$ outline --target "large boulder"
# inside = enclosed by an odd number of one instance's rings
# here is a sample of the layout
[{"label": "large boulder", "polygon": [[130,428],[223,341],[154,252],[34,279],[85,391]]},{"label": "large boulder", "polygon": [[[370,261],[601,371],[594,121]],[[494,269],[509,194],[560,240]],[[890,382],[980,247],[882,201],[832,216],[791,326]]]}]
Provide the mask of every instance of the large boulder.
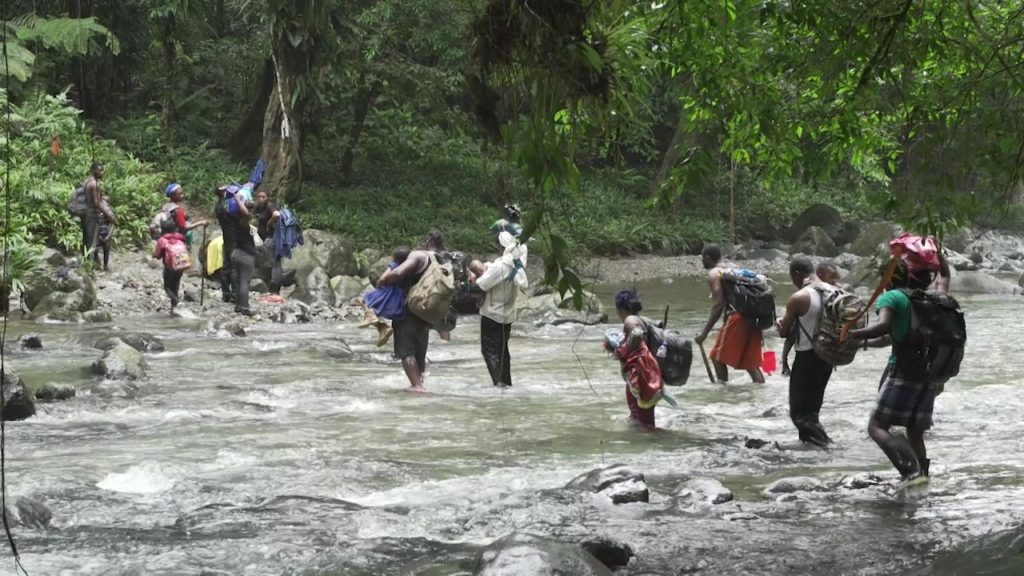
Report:
[{"label": "large boulder", "polygon": [[[306,276],[315,268],[322,268],[329,278],[340,275],[354,276],[359,274],[359,267],[353,242],[337,234],[314,229],[303,231],[304,244],[295,248],[290,259],[286,259],[283,264],[285,269],[294,269],[296,273],[296,281]],[[258,251],[256,276],[269,282],[273,261],[271,245],[266,245]]]},{"label": "large boulder", "polygon": [[[76,261],[56,266],[44,265],[25,280],[24,301],[34,319],[44,316],[54,319],[77,319],[76,315],[94,308],[96,304],[96,290],[92,277],[82,271]],[[60,262],[56,256],[51,255],[49,261]]]},{"label": "large boulder", "polygon": [[141,379],[145,374],[145,362],[140,352],[122,341],[118,341],[104,353],[102,357],[91,365],[93,373],[108,380],[134,380]]},{"label": "large boulder", "polygon": [[950,291],[956,294],[984,294],[1007,295],[1020,295],[1023,287],[995,277],[985,272],[979,271],[959,271],[951,269]]},{"label": "large boulder", "polygon": [[811,226],[804,232],[792,246],[792,253],[802,253],[817,256],[833,257],[838,255],[839,251],[835,243],[827,232],[822,228],[815,226]]},{"label": "large boulder", "polygon": [[366,279],[352,276],[336,276],[330,279],[330,286],[334,294],[335,301],[338,305],[349,302],[364,293],[370,287],[369,283]]},{"label": "large boulder", "polygon": [[886,243],[885,251],[888,252],[887,242],[897,237],[902,231],[902,227],[890,222],[875,222],[862,225],[859,233],[853,241],[850,247],[849,251],[855,255],[865,257],[875,255],[881,244]]},{"label": "large boulder", "polygon": [[943,247],[949,250],[962,253],[967,252],[970,244],[974,242],[975,238],[973,231],[968,228],[962,228],[950,234],[945,235],[943,242]]},{"label": "large boulder", "polygon": [[24,420],[34,415],[36,411],[34,394],[25,384],[17,373],[7,365],[0,376],[2,383],[2,392],[4,405],[3,420],[8,421]]},{"label": "large boulder", "polygon": [[473,572],[475,576],[610,576],[613,572],[580,546],[524,533],[514,533],[490,544],[478,554]]},{"label": "large boulder", "polygon": [[368,280],[372,285],[376,286],[378,280],[383,273],[388,269],[389,265],[392,260],[391,256],[384,256],[373,262],[369,267],[367,271]]},{"label": "large boulder", "polygon": [[980,253],[986,260],[1003,260],[1019,254],[1024,254],[1024,238],[1002,232],[990,230],[983,233],[967,246],[963,252]]},{"label": "large boulder", "polygon": [[623,464],[615,464],[610,466],[594,470],[579,476],[570,481],[566,486],[567,489],[592,492],[605,496],[615,504],[638,502],[649,502],[649,491],[642,473]]},{"label": "large boulder", "polygon": [[842,215],[834,208],[825,204],[813,204],[803,211],[793,222],[787,232],[786,237],[787,241],[792,242],[799,240],[810,227],[822,228],[830,238],[840,237],[844,229]]},{"label": "large boulder", "polygon": [[556,293],[542,294],[527,298],[520,308],[519,313],[520,320],[538,325],[550,324],[555,325],[570,323],[593,325],[606,322],[608,317],[600,300],[592,293],[584,291],[583,296],[583,306],[581,310],[576,310],[571,296],[567,294],[566,298],[562,298]]},{"label": "large boulder", "polygon": [[317,267],[304,274],[296,274],[296,286],[290,297],[311,305],[319,303],[332,307],[336,303],[335,294],[331,287],[330,278],[324,268]]}]

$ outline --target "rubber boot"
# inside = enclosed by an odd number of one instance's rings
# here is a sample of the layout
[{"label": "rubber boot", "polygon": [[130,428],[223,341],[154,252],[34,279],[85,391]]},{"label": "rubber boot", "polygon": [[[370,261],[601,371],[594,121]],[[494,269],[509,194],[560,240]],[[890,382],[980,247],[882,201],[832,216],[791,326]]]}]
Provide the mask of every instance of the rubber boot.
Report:
[{"label": "rubber boot", "polygon": [[924,457],[920,463],[921,474],[925,476],[929,476],[929,471],[930,459]]},{"label": "rubber boot", "polygon": [[906,437],[893,434],[885,441],[880,444],[883,451],[887,456],[904,479],[907,479],[921,474],[921,467],[914,452],[909,443]]}]

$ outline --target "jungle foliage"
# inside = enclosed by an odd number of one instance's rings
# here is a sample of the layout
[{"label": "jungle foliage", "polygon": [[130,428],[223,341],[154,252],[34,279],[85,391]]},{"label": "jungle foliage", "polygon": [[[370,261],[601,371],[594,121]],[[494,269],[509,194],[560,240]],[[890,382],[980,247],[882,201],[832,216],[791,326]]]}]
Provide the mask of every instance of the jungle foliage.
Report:
[{"label": "jungle foliage", "polygon": [[[210,203],[213,185],[243,178],[257,156],[268,160],[271,193],[295,207],[307,225],[342,231],[367,245],[409,244],[433,226],[448,230],[452,243],[470,250],[488,247],[486,227],[507,200],[527,207],[527,232],[538,235],[549,256],[549,282],[573,287],[569,255],[576,248],[602,253],[693,250],[706,241],[774,237],[808,202],[825,201],[853,217],[890,217],[918,230],[940,233],[966,223],[1020,226],[1024,134],[1022,123],[1024,0],[869,0],[822,2],[807,0],[709,0],[649,2],[626,0],[155,0],[17,0],[7,3],[8,85],[16,115],[33,121],[15,121],[11,196],[21,203],[14,225],[34,240],[76,247],[74,223],[60,209],[93,157],[107,162],[108,188],[115,204],[132,217],[125,239],[158,203],[163,183],[181,179],[196,201]],[[53,137],[60,141],[60,155],[48,152]]]}]

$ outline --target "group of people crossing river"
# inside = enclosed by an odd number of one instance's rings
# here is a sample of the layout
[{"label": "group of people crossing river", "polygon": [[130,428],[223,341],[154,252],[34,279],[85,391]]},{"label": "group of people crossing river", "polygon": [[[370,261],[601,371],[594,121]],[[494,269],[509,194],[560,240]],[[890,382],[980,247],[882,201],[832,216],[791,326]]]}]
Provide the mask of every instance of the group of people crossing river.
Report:
[{"label": "group of people crossing river", "polygon": [[[799,254],[790,259],[789,275],[795,289],[779,319],[768,278],[726,260],[719,245],[704,246],[700,259],[707,273],[711,307],[707,320],[692,340],[643,315],[640,295],[634,290],[621,290],[614,298],[621,327],[607,332],[602,346],[620,362],[630,419],[642,427],[655,430],[655,406],[662,401],[679,406],[666,386],[684,385],[690,373],[693,344],[697,344],[711,382],[727,383],[730,368],[746,371],[755,385],[766,382],[762,371],[764,331],[775,330],[784,341],[783,374],[789,376],[789,413],[800,441],[826,448],[832,441],[818,417],[834,367],[849,364],[861,348],[892,346],[866,430],[901,474],[903,486],[927,482],[930,462],[923,435],[932,425],[934,402],[947,380],[957,375],[966,339],[966,326],[958,303],[949,294],[949,269],[934,238],[904,234],[890,242],[891,258],[881,272],[881,283],[868,301],[840,286],[837,268],[828,261],[816,263]],[[463,255],[445,251],[443,234],[433,230],[417,249],[398,248],[373,290],[363,296],[364,327],[376,326],[381,347],[393,335],[394,357],[398,359],[413,391],[423,392],[430,330],[435,330],[446,340],[454,327],[459,299],[469,299],[480,316],[481,353],[494,386],[512,386],[509,344],[519,292],[528,287],[526,268],[528,249],[521,239],[520,208],[510,203],[488,230],[500,255],[490,262],[467,261]],[[275,248],[271,291],[279,291],[283,281],[281,263],[303,239],[293,214],[269,201],[266,191],[257,186],[262,170],[261,162],[245,186],[218,186],[216,214],[222,229],[222,293],[238,313],[250,315],[248,289],[257,257],[249,220],[256,219],[258,235]],[[164,192],[167,200],[150,227],[157,244],[154,256],[164,261],[164,284],[174,310],[182,271],[189,268],[185,234],[207,223],[188,221],[182,202],[182,186],[171,183]],[[81,188],[83,233],[88,247],[97,246],[100,224],[116,222],[98,184],[104,171],[97,163]],[[704,353],[704,341],[722,323],[709,355]],[[867,323],[872,304],[878,320]],[[906,428],[906,435],[891,432],[893,426]],[[788,357],[792,348],[796,354],[790,371]]]}]

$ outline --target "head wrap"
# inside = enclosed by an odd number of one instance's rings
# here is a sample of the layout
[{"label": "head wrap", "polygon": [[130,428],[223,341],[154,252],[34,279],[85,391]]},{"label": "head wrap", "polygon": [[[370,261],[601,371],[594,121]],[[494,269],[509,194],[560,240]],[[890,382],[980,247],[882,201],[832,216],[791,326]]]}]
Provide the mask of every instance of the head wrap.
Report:
[{"label": "head wrap", "polygon": [[181,185],[177,183],[172,183],[167,185],[165,189],[165,196],[169,198],[179,189],[181,188]]}]

